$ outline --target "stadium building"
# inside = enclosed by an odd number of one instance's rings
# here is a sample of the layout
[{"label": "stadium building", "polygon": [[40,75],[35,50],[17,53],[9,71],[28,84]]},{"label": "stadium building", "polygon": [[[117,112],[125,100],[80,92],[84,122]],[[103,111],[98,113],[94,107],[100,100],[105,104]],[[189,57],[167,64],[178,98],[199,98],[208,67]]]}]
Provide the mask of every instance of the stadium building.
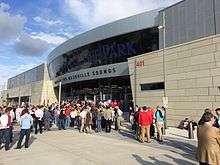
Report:
[{"label": "stadium building", "polygon": [[[36,82],[42,82],[42,84],[47,81],[49,94],[45,94],[45,88],[40,88],[41,97],[37,99],[29,93],[24,95],[37,100],[39,104],[48,100],[52,102],[58,99],[58,93],[59,83],[62,87],[62,99],[73,98],[96,100],[120,100],[125,110],[132,102],[140,106],[147,105],[155,107],[164,104],[168,106],[167,115],[168,125],[175,126],[183,119],[187,117],[197,121],[205,108],[215,108],[220,106],[220,1],[214,0],[183,0],[183,1],[163,9],[155,10],[143,13],[98,27],[75,37],[65,42],[53,50],[49,55],[47,61],[47,65],[44,74],[49,74],[48,78],[44,78]],[[18,98],[17,92],[11,92],[15,87],[10,85],[10,78],[8,84],[7,99]],[[19,89],[20,84],[15,88]]]},{"label": "stadium building", "polygon": [[62,99],[70,98],[96,100],[120,100],[126,108],[132,102],[132,95],[129,72],[127,59],[134,56],[158,50],[159,46],[159,34],[158,25],[159,21],[158,16],[159,10],[155,10],[137,15],[111,23],[94,29],[77,36],[65,42],[51,52],[48,58],[48,67],[51,79],[53,80],[56,93],[58,93],[59,82],[62,82]]}]

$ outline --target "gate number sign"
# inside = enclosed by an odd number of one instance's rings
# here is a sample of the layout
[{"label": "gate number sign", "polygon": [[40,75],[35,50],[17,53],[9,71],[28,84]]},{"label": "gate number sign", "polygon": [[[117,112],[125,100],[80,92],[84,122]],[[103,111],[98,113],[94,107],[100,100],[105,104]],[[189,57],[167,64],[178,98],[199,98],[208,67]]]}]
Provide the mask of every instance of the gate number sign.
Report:
[{"label": "gate number sign", "polygon": [[140,60],[136,62],[136,66],[139,67],[144,67],[144,60]]}]

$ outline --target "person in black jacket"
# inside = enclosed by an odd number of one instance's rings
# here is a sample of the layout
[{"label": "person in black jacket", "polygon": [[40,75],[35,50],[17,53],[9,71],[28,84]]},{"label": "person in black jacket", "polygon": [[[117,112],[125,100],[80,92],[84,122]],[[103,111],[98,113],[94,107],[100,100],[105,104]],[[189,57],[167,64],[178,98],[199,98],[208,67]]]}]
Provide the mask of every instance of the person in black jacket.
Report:
[{"label": "person in black jacket", "polygon": [[64,129],[65,130],[66,129],[65,126],[65,122],[66,116],[63,109],[62,109],[59,115],[59,123],[58,121],[59,125],[58,123],[59,129],[59,130]]},{"label": "person in black jacket", "polygon": [[135,135],[136,139],[139,140],[140,136],[140,128],[138,120],[140,111],[142,111],[142,108],[141,107],[139,108],[138,109],[134,114],[134,121]]},{"label": "person in black jacket", "polygon": [[49,132],[50,128],[50,123],[52,119],[52,116],[50,112],[46,107],[44,110],[43,122],[44,120],[44,126],[45,130],[48,130]]},{"label": "person in black jacket", "polygon": [[218,108],[215,110],[216,114],[216,118],[215,127],[220,128],[220,108]]}]

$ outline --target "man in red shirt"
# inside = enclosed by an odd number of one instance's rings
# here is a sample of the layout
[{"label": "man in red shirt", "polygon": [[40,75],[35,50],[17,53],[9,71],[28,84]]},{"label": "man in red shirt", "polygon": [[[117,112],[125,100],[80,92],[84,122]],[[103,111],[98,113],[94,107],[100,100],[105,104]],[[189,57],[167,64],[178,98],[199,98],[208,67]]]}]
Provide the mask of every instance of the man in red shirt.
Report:
[{"label": "man in red shirt", "polygon": [[71,106],[68,104],[67,105],[65,108],[64,112],[66,116],[66,118],[65,125],[67,129],[70,125],[71,119],[70,118],[70,114],[72,110]]},{"label": "man in red shirt", "polygon": [[147,143],[151,143],[150,134],[150,125],[152,124],[153,120],[153,114],[151,110],[145,106],[143,108],[143,112],[142,110],[139,114],[139,125],[141,128],[141,133],[140,140],[143,144],[145,137],[145,133],[147,138]]}]

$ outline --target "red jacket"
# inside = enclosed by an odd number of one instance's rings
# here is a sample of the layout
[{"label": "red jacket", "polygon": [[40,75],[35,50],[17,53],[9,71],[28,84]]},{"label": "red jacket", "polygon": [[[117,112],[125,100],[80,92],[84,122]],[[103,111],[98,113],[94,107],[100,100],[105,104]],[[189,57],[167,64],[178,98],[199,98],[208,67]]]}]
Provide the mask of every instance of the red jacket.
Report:
[{"label": "red jacket", "polygon": [[139,124],[142,126],[147,126],[152,124],[153,122],[153,112],[148,110],[147,111],[143,111],[139,113]]}]

